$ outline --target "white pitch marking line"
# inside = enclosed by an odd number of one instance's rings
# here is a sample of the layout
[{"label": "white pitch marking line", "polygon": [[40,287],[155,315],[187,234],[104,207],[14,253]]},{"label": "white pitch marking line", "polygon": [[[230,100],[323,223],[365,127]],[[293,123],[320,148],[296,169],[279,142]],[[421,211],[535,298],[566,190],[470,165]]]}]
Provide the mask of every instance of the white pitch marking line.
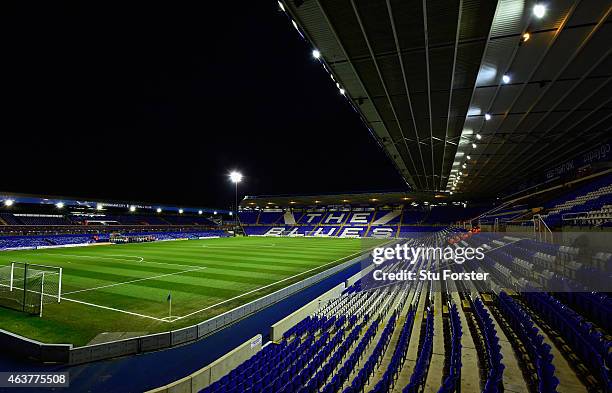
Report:
[{"label": "white pitch marking line", "polygon": [[[167,320],[132,312],[119,309],[86,302],[73,299],[62,296],[62,301],[69,301],[86,305],[90,306],[123,313],[135,316],[152,319],[157,321],[168,322]],[[42,293],[35,291],[30,291],[45,296],[50,296],[50,295]],[[0,284],[0,286],[7,287],[10,285],[4,284]],[[24,291],[20,288],[14,288],[14,290],[19,290]]]},{"label": "white pitch marking line", "polygon": [[[140,262],[144,261],[144,258],[139,256],[119,255],[96,256],[88,255],[69,254],[53,253],[38,253],[38,255],[54,255],[70,257],[85,258],[100,259],[104,259],[119,260],[131,262]],[[123,258],[114,258],[116,257],[125,257]],[[134,258],[132,259],[125,259],[127,258]]]},{"label": "white pitch marking line", "polygon": [[[233,246],[219,245],[202,245],[199,247],[208,248],[235,249],[243,247],[252,248],[269,248],[277,246],[274,242],[273,244],[263,245],[254,246],[248,245]],[[195,247],[189,247],[192,248],[197,248]]]},{"label": "white pitch marking line", "polygon": [[100,289],[123,285],[143,281],[180,274],[189,272],[202,270],[208,267],[199,267],[201,268],[192,269],[171,273],[154,276],[121,282],[90,288],[75,291],[65,292],[66,295],[71,294]]},{"label": "white pitch marking line", "polygon": [[328,265],[333,264],[343,259],[348,259],[356,255],[362,254],[363,250],[349,255],[342,257],[330,262],[316,267],[308,270],[272,283],[252,290],[241,294],[204,308],[176,318],[173,321],[179,320],[196,314],[209,309],[239,298],[258,291],[275,285],[310,272],[319,269]]},{"label": "white pitch marking line", "polygon": [[[122,261],[126,261],[134,263],[142,263],[151,264],[164,265],[178,267],[184,267],[197,268],[197,266],[191,265],[180,264],[157,262],[144,260],[144,258],[139,256],[122,256],[125,257],[139,258],[139,260],[127,259],[117,258],[109,256],[95,256],[87,255],[69,254],[47,253],[39,253],[35,255],[56,255],[69,257],[76,258],[104,259]],[[71,263],[70,261],[65,263]],[[120,254],[116,256],[121,256]]]},{"label": "white pitch marking line", "polygon": [[146,315],[128,311],[110,307],[82,301],[69,298],[65,297],[62,297],[62,300],[69,301],[81,304],[104,309],[123,313],[135,316],[151,319],[162,322],[170,322],[166,320]]}]

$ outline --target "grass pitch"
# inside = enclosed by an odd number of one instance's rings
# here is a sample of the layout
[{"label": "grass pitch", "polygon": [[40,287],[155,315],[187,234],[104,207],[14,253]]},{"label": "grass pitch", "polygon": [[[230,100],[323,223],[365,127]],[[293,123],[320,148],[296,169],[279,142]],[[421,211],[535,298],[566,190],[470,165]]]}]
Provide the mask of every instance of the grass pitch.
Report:
[{"label": "grass pitch", "polygon": [[[133,335],[161,332],[192,325],[315,274],[358,255],[365,249],[364,240],[331,238],[271,238],[247,237],[69,248],[0,252],[0,267],[16,261],[58,266],[64,269],[62,303],[45,305],[42,318],[0,308],[0,328],[44,342],[85,345],[102,333],[127,333]],[[170,293],[172,300],[172,311],[170,315],[168,297]],[[379,241],[370,239],[369,247]]]}]

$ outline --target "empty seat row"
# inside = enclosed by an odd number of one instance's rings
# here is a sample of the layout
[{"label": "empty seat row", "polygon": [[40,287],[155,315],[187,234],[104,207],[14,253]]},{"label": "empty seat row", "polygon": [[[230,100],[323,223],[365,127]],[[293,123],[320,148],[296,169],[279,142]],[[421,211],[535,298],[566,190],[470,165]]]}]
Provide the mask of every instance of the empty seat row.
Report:
[{"label": "empty seat row", "polygon": [[498,306],[514,332],[524,346],[532,363],[536,370],[537,378],[537,391],[543,393],[554,393],[560,381],[554,376],[555,368],[552,363],[551,347],[544,342],[544,338],[529,316],[515,300],[502,291],[497,298],[498,302]]}]

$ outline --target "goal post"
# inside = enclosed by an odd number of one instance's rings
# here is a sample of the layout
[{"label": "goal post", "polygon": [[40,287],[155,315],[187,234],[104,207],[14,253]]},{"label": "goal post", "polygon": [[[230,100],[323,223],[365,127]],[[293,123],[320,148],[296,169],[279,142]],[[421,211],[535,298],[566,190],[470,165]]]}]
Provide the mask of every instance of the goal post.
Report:
[{"label": "goal post", "polygon": [[42,308],[43,304],[60,303],[62,296],[62,288],[63,268],[55,266],[45,265],[14,261],[7,266],[0,267],[0,305],[32,314],[37,314],[42,315]]}]

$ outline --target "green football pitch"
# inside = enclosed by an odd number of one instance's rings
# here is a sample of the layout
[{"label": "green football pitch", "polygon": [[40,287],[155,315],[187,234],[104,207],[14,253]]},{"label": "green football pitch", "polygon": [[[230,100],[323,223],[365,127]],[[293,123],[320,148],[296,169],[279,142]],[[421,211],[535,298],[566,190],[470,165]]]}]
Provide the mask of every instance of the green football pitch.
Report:
[{"label": "green football pitch", "polygon": [[77,345],[103,341],[102,337],[125,337],[166,331],[192,325],[299,281],[358,255],[379,241],[373,240],[326,238],[281,238],[245,237],[163,242],[136,244],[0,252],[0,268],[14,261],[63,267],[62,299],[60,303],[45,304],[42,318],[0,307],[0,328],[31,338],[50,343],[70,343]]}]

